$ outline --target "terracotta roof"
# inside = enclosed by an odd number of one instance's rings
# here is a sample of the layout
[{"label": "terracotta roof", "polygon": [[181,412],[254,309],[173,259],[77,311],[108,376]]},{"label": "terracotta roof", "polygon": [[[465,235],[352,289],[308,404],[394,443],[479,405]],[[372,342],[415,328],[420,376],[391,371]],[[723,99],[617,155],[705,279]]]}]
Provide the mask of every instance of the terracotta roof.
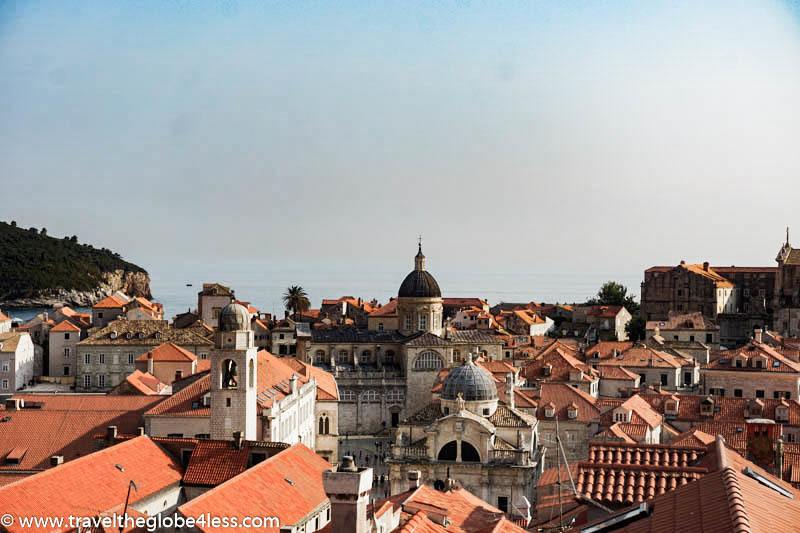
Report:
[{"label": "terracotta roof", "polygon": [[338,401],[339,397],[338,387],[334,375],[320,368],[303,362],[295,358],[284,358],[283,361],[288,365],[295,369],[298,374],[307,378],[315,378],[317,386],[317,401]]},{"label": "terracotta roof", "polygon": [[144,395],[158,395],[166,385],[157,378],[151,374],[137,370],[125,377],[125,382],[136,391]]},{"label": "terracotta roof", "polygon": [[210,417],[210,407],[203,406],[202,397],[210,391],[210,374],[206,374],[168,398],[145,413],[145,416],[198,417]]},{"label": "terracotta roof", "polygon": [[610,357],[599,361],[598,365],[611,365],[624,366],[630,368],[680,368],[684,365],[684,361],[668,353],[645,346],[635,346],[623,352],[619,353],[617,357]]},{"label": "terracotta roof", "polygon": [[525,390],[521,392],[537,402],[538,406],[536,416],[541,420],[547,420],[555,417],[547,417],[545,408],[546,404],[552,403],[555,409],[555,416],[564,421],[572,420],[569,416],[568,411],[571,405],[577,406],[577,416],[574,420],[585,422],[598,421],[600,414],[599,408],[595,405],[596,399],[590,395],[565,383],[554,383],[546,382],[541,384],[538,390]]},{"label": "terracotta roof", "polygon": [[674,446],[706,446],[714,442],[715,436],[707,433],[696,428],[693,428],[683,433],[682,433],[674,438],[671,444]]},{"label": "terracotta roof", "polygon": [[[185,517],[198,517],[206,513],[218,516],[236,517],[241,519],[247,516],[278,517],[281,527],[297,524],[314,511],[319,510],[327,500],[323,485],[323,472],[331,468],[330,464],[303,444],[296,444],[291,447],[250,468],[215,488],[180,506],[179,511]],[[197,529],[206,532],[227,530],[204,526]],[[278,532],[281,528],[264,528],[260,530]]]},{"label": "terracotta roof", "polygon": [[570,373],[582,372],[587,381],[593,381],[596,371],[590,366],[576,358],[571,350],[566,349],[554,344],[539,357],[525,365],[519,373],[529,381],[558,381],[567,382],[572,381]]},{"label": "terracotta roof", "polygon": [[639,375],[626,369],[622,366],[610,365],[599,365],[598,369],[601,379],[624,380],[634,380],[641,379]]},{"label": "terracotta roof", "polygon": [[93,452],[98,448],[93,436],[105,433],[108,426],[115,425],[120,432],[135,433],[137,428],[143,425],[143,413],[163,399],[144,396],[117,396],[74,394],[59,395],[55,394],[33,395],[25,394],[14,397],[25,399],[25,408],[18,410],[0,410],[0,457],[4,457],[13,448],[25,448],[26,452],[20,464],[9,465],[0,463],[0,470],[35,470],[49,467],[49,458],[54,455],[63,455],[66,462]]},{"label": "terracotta roof", "polygon": [[241,473],[247,469],[250,452],[249,447],[243,446],[239,449],[235,448],[233,441],[213,440],[215,441],[198,440],[192,451],[183,480],[185,485],[215,486],[219,485]]},{"label": "terracotta roof", "polygon": [[690,329],[698,331],[719,330],[719,326],[699,312],[685,313],[679,313],[670,311],[667,320],[659,321],[658,320],[648,321],[646,324],[646,330],[654,330],[657,326],[661,331],[680,330]]},{"label": "terracotta roof", "polygon": [[516,427],[520,428],[529,427],[536,424],[535,420],[532,416],[507,406],[503,404],[499,404],[496,411],[487,419],[488,421],[497,427]]},{"label": "terracotta roof", "polygon": [[28,332],[18,331],[11,331],[9,332],[0,333],[0,352],[11,353],[15,353],[18,347],[20,340],[25,336],[31,337]]},{"label": "terracotta roof", "polygon": [[159,345],[152,350],[139,355],[135,360],[139,362],[145,362],[151,359],[156,362],[191,362],[197,360],[197,356],[191,352],[171,342],[167,342]]},{"label": "terracotta roof", "polygon": [[55,326],[49,331],[54,332],[80,332],[81,330],[80,328],[70,322],[66,320],[63,320]]},{"label": "terracotta roof", "polygon": [[723,276],[719,274],[712,268],[705,269],[703,264],[691,264],[681,263],[678,268],[683,268],[692,273],[703,277],[713,282],[717,288],[731,288],[735,285],[731,282]]},{"label": "terracotta roof", "polygon": [[166,320],[115,320],[92,334],[78,344],[83,345],[121,345],[156,346],[166,342],[170,342],[180,345],[199,345],[212,346],[213,344],[209,339],[200,335],[189,328],[179,329],[171,327]]},{"label": "terracotta roof", "polygon": [[596,356],[601,359],[606,359],[612,357],[615,352],[620,353],[632,348],[635,344],[631,341],[600,341],[584,350],[587,358]]},{"label": "terracotta roof", "polygon": [[620,313],[624,306],[616,305],[594,305],[589,308],[586,314],[590,316],[601,318],[614,318]]},{"label": "terracotta roof", "polygon": [[[766,372],[789,373],[800,373],[800,363],[793,361],[766,343],[752,341],[746,345],[736,349],[719,352],[717,357],[706,366],[706,370],[719,370],[743,372]],[[741,361],[741,367],[736,366],[737,359]],[[762,367],[756,366],[758,361],[762,361]]]},{"label": "terracotta roof", "polygon": [[[134,479],[138,490],[130,492],[131,503],[147,499],[170,486],[177,486],[181,480],[182,468],[174,459],[146,436],[140,436],[45,471],[0,488],[0,509],[16,516],[43,516],[52,517],[83,516],[97,516],[105,512],[120,508],[124,504],[130,479]],[[4,527],[4,531],[24,531],[21,527]],[[115,465],[123,465],[125,472],[119,472]]]},{"label": "terracotta roof", "polygon": [[93,309],[113,309],[122,308],[126,306],[130,301],[125,299],[116,294],[112,294],[101,300],[93,305]]},{"label": "terracotta roof", "polygon": [[9,316],[5,315],[0,309],[0,321],[6,321],[11,320]]},{"label": "terracotta roof", "polygon": [[504,513],[463,488],[456,488],[447,492],[437,490],[427,485],[423,485],[415,489],[392,496],[388,499],[379,501],[374,504],[373,508],[382,508],[388,501],[392,504],[395,512],[401,512],[401,517],[406,516],[401,521],[401,525],[407,525],[409,520],[419,512],[434,513],[446,516],[449,523],[446,529],[433,529],[429,531],[445,531],[457,533],[482,532],[524,533],[523,529],[506,519]]},{"label": "terracotta roof", "polygon": [[[712,467],[712,471],[698,480],[657,496],[649,503],[648,512],[637,516],[615,530],[629,533],[650,532],[655,533],[679,531],[688,533],[763,532],[793,531],[800,520],[800,492],[725,447],[720,439],[708,448],[716,448],[705,456],[702,462]],[[770,483],[765,484],[747,474],[751,472]],[[597,520],[598,523],[613,518],[607,516]],[[782,493],[771,486],[779,486]]]}]

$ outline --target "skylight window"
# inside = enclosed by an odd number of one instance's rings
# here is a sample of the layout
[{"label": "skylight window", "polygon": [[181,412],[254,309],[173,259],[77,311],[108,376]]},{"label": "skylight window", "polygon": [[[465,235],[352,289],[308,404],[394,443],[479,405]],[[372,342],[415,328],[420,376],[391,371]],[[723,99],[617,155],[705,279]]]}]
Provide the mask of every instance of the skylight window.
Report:
[{"label": "skylight window", "polygon": [[790,499],[794,499],[793,495],[790,491],[775,483],[766,477],[755,471],[749,467],[746,467],[743,471],[744,474],[759,482],[761,484]]}]

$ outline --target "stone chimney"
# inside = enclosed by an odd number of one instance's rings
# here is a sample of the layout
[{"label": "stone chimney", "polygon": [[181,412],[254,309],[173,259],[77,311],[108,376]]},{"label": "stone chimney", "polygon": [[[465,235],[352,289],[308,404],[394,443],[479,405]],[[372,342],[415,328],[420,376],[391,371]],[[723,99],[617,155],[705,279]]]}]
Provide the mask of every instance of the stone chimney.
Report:
[{"label": "stone chimney", "polygon": [[152,354],[152,352],[148,352],[147,357],[147,372],[152,375],[154,374],[154,362]]},{"label": "stone chimney", "polygon": [[106,441],[108,445],[112,445],[115,441],[118,433],[118,429],[116,425],[111,425],[107,427],[106,436]]},{"label": "stone chimney", "polygon": [[782,480],[783,473],[784,467],[784,446],[783,439],[779,437],[776,443],[775,448],[775,456],[774,458],[775,470],[774,474],[777,478]]},{"label": "stone chimney", "polygon": [[240,431],[235,431],[233,434],[233,441],[235,449],[240,450],[243,448],[244,438],[244,434]]},{"label": "stone chimney", "polygon": [[408,490],[412,490],[418,488],[421,482],[421,472],[418,470],[410,470],[407,472],[408,486]]},{"label": "stone chimney", "polygon": [[367,506],[373,479],[373,472],[371,468],[357,468],[352,456],[344,456],[337,471],[326,471],[323,475],[323,482],[325,491],[331,501],[331,530],[356,533],[368,533],[370,529],[370,524],[367,518]]},{"label": "stone chimney", "polygon": [[51,455],[49,462],[50,466],[54,467],[63,464],[64,460],[64,456],[62,455],[53,455],[52,457]]},{"label": "stone chimney", "polygon": [[137,426],[137,435],[140,436],[144,436],[145,434],[145,429],[143,426],[139,426],[138,428]]},{"label": "stone chimney", "polygon": [[756,328],[754,331],[754,341],[760,343],[764,342],[763,341],[763,330],[760,328]]},{"label": "stone chimney", "polygon": [[290,379],[290,387],[292,395],[296,395],[298,391],[298,379],[296,374],[292,374],[291,378]]},{"label": "stone chimney", "polygon": [[514,372],[508,372],[506,375],[505,391],[506,395],[506,403],[510,408],[515,409],[514,376]]},{"label": "stone chimney", "polygon": [[703,269],[704,271],[708,271],[710,266],[709,262],[707,261],[706,260],[703,264]]}]

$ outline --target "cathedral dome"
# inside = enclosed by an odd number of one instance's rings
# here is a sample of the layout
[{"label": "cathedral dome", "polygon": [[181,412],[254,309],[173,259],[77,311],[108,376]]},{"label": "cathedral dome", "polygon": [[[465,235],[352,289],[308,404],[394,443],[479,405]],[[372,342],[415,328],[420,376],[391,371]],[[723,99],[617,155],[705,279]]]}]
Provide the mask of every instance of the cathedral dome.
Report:
[{"label": "cathedral dome", "polygon": [[486,370],[473,362],[471,356],[468,356],[467,361],[462,365],[451,370],[445,379],[441,395],[442,400],[456,400],[460,394],[464,401],[479,401],[496,400],[498,396],[497,389],[492,375]]},{"label": "cathedral dome", "polygon": [[441,298],[441,291],[437,282],[433,276],[425,270],[425,257],[422,253],[420,244],[418,253],[415,257],[415,269],[406,276],[401,285],[398,292],[398,297],[405,298]]},{"label": "cathedral dome", "polygon": [[242,331],[250,330],[250,317],[246,308],[238,303],[230,303],[223,308],[220,312],[218,320],[219,326],[219,331],[225,332]]}]

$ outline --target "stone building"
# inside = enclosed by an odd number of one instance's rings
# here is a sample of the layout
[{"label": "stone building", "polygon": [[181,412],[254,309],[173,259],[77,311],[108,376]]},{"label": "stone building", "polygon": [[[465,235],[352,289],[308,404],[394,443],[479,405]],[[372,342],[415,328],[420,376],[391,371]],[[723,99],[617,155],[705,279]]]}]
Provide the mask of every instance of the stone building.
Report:
[{"label": "stone building", "polygon": [[309,337],[297,338],[297,356],[300,360],[333,372],[340,389],[339,408],[339,432],[345,434],[370,434],[398,425],[401,420],[425,406],[430,401],[430,391],[440,370],[463,362],[470,351],[491,360],[502,358],[503,341],[499,338],[478,330],[457,331],[443,327],[443,300],[437,281],[425,268],[425,258],[420,247],[414,261],[414,268],[401,283],[396,302],[398,330],[389,330],[385,322],[383,330],[372,330],[353,327],[312,328]]},{"label": "stone building", "polygon": [[70,378],[74,383],[74,378],[77,367],[77,346],[80,341],[85,335],[85,331],[68,320],[63,320],[50,330],[48,355],[49,359],[49,377]]},{"label": "stone building", "polygon": [[11,318],[3,313],[0,309],[0,333],[5,333],[11,331],[12,322]]},{"label": "stone building", "polygon": [[13,332],[0,333],[0,395],[13,393],[26,385],[34,376],[34,345],[30,335],[26,332],[11,331]]},{"label": "stone building", "polygon": [[165,321],[149,320],[116,320],[97,330],[77,344],[76,385],[79,391],[107,391],[122,382],[136,367],[136,357],[162,344],[170,342],[198,356],[199,359],[207,359],[213,345],[211,341],[193,328],[175,329]]},{"label": "stone building", "polygon": [[234,298],[233,291],[228,287],[218,283],[204,283],[203,288],[198,294],[198,299],[197,314],[201,321],[213,328],[217,328],[219,314],[224,307],[233,301]]},{"label": "stone building", "polygon": [[774,328],[784,336],[795,337],[800,337],[800,249],[792,248],[789,242],[787,229],[787,239],[776,258],[778,265],[775,283],[775,294],[774,303],[777,310],[774,322]]},{"label": "stone building", "polygon": [[699,312],[681,313],[670,311],[667,318],[663,320],[654,320],[646,322],[646,338],[651,338],[655,336],[660,336],[667,341],[700,342],[712,349],[719,349],[720,328],[713,320]]},{"label": "stone building", "polygon": [[700,264],[691,264],[681,261],[677,267],[658,266],[647,269],[641,291],[642,314],[646,320],[667,320],[670,311],[681,313],[698,312],[714,319],[719,314],[737,311],[736,293],[734,284],[729,280],[715,271],[707,262]]},{"label": "stone building", "polygon": [[444,382],[440,399],[429,404],[400,424],[395,433],[395,443],[387,460],[392,494],[403,492],[410,471],[420,471],[422,483],[443,484],[446,479],[452,479],[460,483],[463,487],[506,512],[527,507],[532,499],[540,464],[538,440],[538,423],[535,417],[499,403],[496,384],[491,374],[473,362],[469,355],[463,364],[451,370]]}]

